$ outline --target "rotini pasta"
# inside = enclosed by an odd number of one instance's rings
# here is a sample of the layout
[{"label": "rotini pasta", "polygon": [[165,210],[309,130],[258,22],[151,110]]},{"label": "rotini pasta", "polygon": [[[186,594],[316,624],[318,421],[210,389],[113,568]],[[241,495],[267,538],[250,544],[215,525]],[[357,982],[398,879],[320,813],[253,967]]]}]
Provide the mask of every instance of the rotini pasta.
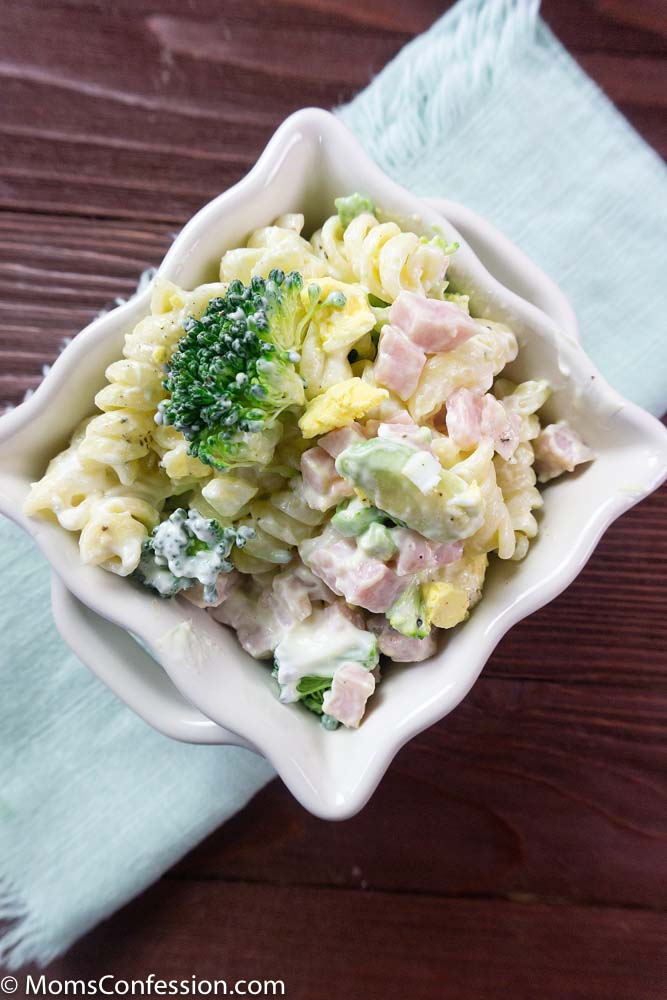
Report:
[{"label": "rotini pasta", "polygon": [[294,550],[299,543],[312,536],[325,519],[324,514],[309,507],[302,495],[299,478],[292,484],[292,488],[278,492],[266,499],[251,503],[249,514],[241,523],[254,531],[254,538],[248,541],[242,550],[237,550],[233,557],[235,567],[242,573],[262,573],[291,562]]},{"label": "rotini pasta", "polygon": [[449,396],[457,389],[464,387],[479,393],[487,392],[492,387],[494,376],[517,357],[518,347],[515,335],[506,325],[485,320],[478,320],[482,332],[449,351],[429,357],[425,364],[416,390],[408,402],[408,407],[413,419],[418,422],[428,421],[436,415]]},{"label": "rotini pasta", "polygon": [[368,292],[384,302],[392,303],[402,291],[409,291],[436,296],[442,295],[446,286],[445,279],[448,257],[440,243],[425,241],[412,232],[403,231],[395,222],[380,222],[372,213],[364,212],[356,217],[344,229],[339,216],[330,217],[310,240],[316,254],[326,263],[328,272],[341,281],[358,282],[366,288]]},{"label": "rotini pasta", "polygon": [[250,235],[246,247],[227,251],[222,257],[220,269],[220,278],[224,283],[237,279],[247,284],[256,276],[267,277],[272,269],[279,268],[286,272],[293,270],[308,278],[314,278],[326,275],[328,271],[320,259],[315,255],[309,242],[299,236],[305,220],[299,213],[280,217],[274,225],[258,229]]}]

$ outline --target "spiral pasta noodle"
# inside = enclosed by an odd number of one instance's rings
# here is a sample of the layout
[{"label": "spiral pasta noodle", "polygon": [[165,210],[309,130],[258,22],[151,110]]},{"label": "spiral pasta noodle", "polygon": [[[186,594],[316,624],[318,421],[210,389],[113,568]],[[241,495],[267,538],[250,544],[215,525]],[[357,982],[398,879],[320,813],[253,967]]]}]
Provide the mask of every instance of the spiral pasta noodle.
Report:
[{"label": "spiral pasta noodle", "polygon": [[143,545],[149,533],[160,521],[159,511],[146,500],[133,496],[107,496],[95,502],[81,533],[79,544],[82,561],[87,564],[98,565],[107,570],[126,577],[135,570],[139,562]]},{"label": "spiral pasta noodle", "polygon": [[103,497],[119,481],[112,469],[104,466],[86,466],[81,462],[79,447],[90,419],[81,423],[75,432],[69,447],[51,460],[42,479],[32,485],[24,509],[29,516],[51,514],[55,516],[63,528],[70,531],[80,531],[85,525],[95,502]]},{"label": "spiral pasta noodle", "polygon": [[516,545],[513,523],[502,490],[497,482],[496,469],[493,459],[493,445],[485,440],[472,452],[470,456],[452,467],[452,471],[458,474],[467,482],[476,482],[481,491],[484,505],[484,522],[478,530],[466,543],[467,552],[475,554],[486,553],[496,550],[500,559],[509,559],[514,556]]},{"label": "spiral pasta noodle", "polygon": [[373,295],[385,302],[393,302],[402,290],[437,296],[444,291],[446,271],[449,259],[440,245],[426,241],[414,233],[404,231],[394,222],[380,222],[372,213],[366,212],[356,216],[344,230],[338,216],[330,217],[311,239],[313,249],[326,263],[329,272],[342,281],[358,281]]},{"label": "spiral pasta noodle", "polygon": [[518,353],[518,345],[514,333],[504,324],[483,319],[478,321],[482,332],[449,351],[429,357],[422,371],[416,390],[408,402],[408,409],[416,422],[428,421],[439,411],[445,401],[457,388],[468,388],[482,394],[492,388],[494,376],[501,372],[505,366],[515,359]]},{"label": "spiral pasta noodle", "polygon": [[315,278],[327,273],[326,267],[314,252],[311,244],[300,235],[304,222],[304,216],[296,213],[281,217],[272,225],[254,231],[248,239],[246,247],[229,250],[222,257],[220,268],[220,278],[223,283],[238,279],[247,285],[254,276],[267,277],[271,270],[279,268],[286,272],[293,270],[299,271],[304,277]]},{"label": "spiral pasta noodle", "polygon": [[249,515],[239,523],[254,529],[255,537],[247,542],[243,549],[235,551],[232,558],[235,566],[240,572],[253,574],[267,572],[291,561],[295,547],[302,541],[312,536],[325,519],[326,515],[309,507],[299,492],[298,479],[292,489],[283,490],[263,500],[259,500],[251,504]]}]

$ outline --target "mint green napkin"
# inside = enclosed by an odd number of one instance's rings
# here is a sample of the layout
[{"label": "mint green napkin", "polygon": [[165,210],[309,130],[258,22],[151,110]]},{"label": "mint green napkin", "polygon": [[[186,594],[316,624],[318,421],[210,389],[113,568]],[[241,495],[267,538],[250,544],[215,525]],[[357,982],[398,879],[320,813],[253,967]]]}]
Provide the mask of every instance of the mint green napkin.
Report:
[{"label": "mint green napkin", "polygon": [[341,110],[341,116],[387,174],[420,195],[439,195],[468,205],[495,223],[556,281],[570,298],[580,323],[583,344],[606,378],[624,395],[660,416],[667,408],[667,172],[661,160],[581,69],[537,16],[538,3],[533,0],[462,0],[427,32],[408,45],[351,104]]},{"label": "mint green napkin", "polygon": [[[665,407],[667,369],[663,336],[667,291],[662,273],[667,189],[665,171],[653,153],[578,68],[536,16],[536,3],[520,0],[464,0],[423,36],[411,43],[341,115],[387,172],[418,193],[443,195],[467,203],[496,222],[567,290],[579,315],[586,347],[618,389],[657,413]],[[250,798],[273,774],[268,764],[240,749],[182,746],[153,733],[88,673],[61,643],[50,618],[47,567],[25,537],[5,521],[0,527],[3,570],[0,585],[0,917],[12,921],[0,939],[0,959],[13,968],[30,960],[45,963],[68,947],[81,934],[137,894]]]},{"label": "mint green napkin", "polygon": [[50,614],[49,567],[24,533],[0,517],[0,550],[3,554],[3,573],[0,583],[0,791],[0,918],[13,919],[0,940],[0,961],[13,968],[32,959],[44,964],[67,948],[77,937],[140,892],[233,813],[274,775],[268,762],[244,749],[183,745],[160,735],[129,711],[70,653],[58,635]]}]

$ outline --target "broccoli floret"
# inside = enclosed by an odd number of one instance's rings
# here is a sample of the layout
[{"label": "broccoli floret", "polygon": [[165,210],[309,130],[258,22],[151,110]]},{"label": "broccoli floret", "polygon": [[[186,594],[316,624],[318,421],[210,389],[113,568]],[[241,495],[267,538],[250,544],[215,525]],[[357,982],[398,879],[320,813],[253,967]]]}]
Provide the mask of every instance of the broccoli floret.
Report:
[{"label": "broccoli floret", "polygon": [[430,632],[430,625],[427,620],[421,587],[414,581],[399,596],[387,612],[386,616],[391,626],[400,633],[411,638],[424,639]]},{"label": "broccoli floret", "polygon": [[282,431],[277,417],[287,408],[304,405],[305,399],[303,382],[296,369],[305,327],[318,303],[320,286],[309,287],[306,306],[302,298],[303,280],[298,272],[284,273],[277,269],[270,272],[268,279],[254,276],[248,286],[237,280],[231,282],[224,296],[212,299],[200,319],[189,317],[184,324],[185,333],[170,361],[164,385],[170,396],[159,405],[156,421],[176,427],[189,440],[189,453],[221,471],[237,466],[268,463]]},{"label": "broccoli floret", "polygon": [[367,197],[357,192],[348,196],[336,198],[334,202],[340,222],[344,229],[348,226],[351,221],[359,215],[366,212],[373,214],[375,213],[375,207],[372,201]]},{"label": "broccoli floret", "polygon": [[202,517],[196,510],[179,508],[157,526],[144,544],[141,559],[135,574],[141,583],[155,590],[163,597],[170,597],[200,582],[204,589],[204,600],[211,605],[217,598],[216,588],[218,575],[232,571],[233,567],[228,558],[233,546],[243,547],[248,539],[254,536],[254,530],[247,527],[231,528],[222,526],[217,520]]}]

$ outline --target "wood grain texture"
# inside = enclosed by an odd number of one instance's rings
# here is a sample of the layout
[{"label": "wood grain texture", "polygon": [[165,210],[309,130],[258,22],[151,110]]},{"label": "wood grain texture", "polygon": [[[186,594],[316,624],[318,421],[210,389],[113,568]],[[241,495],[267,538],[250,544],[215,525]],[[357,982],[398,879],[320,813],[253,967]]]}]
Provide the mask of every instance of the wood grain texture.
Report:
[{"label": "wood grain texture", "polygon": [[197,976],[204,978],[284,979],[288,1000],[502,1000],[519,997],[578,1000],[659,1000],[664,996],[665,956],[662,917],[653,913],[620,909],[438,898],[420,894],[183,882],[168,879],[89,936],[68,959],[50,965],[48,975],[87,980],[106,972],[130,980],[154,971],[165,979]]},{"label": "wood grain texture", "polygon": [[245,812],[227,824],[174,870],[178,877],[369,888],[386,891],[416,891],[447,896],[529,897],[569,904],[599,903],[664,909],[666,888],[655,879],[667,863],[667,792],[660,780],[666,764],[667,696],[620,687],[499,680],[485,673],[461,706],[444,721],[410,743],[397,758],[373,800],[356,818],[338,825],[315,820],[284,795],[277,782],[263,790]]},{"label": "wood grain texture", "polygon": [[[94,978],[107,971],[122,976],[285,978],[288,997],[307,1000],[404,1000],[665,999],[666,816],[664,775],[667,698],[667,489],[616,522],[575,584],[552,604],[517,627],[500,643],[476,687],[457,711],[402,750],[369,807],[348,823],[326,824],[306,814],[276,780],[146,894],[88,936],[46,971],[55,978]],[[0,8],[0,372],[0,405],[18,402],[69,338],[117,298],[130,294],[141,271],[159,263],[179,227],[202,203],[243,176],[285,114],[308,103],[328,108],[350,98],[413,36],[428,27],[450,4],[431,0],[146,0],[7,0]],[[650,143],[666,153],[667,21],[662,0],[544,0],[542,11],[553,30]]]}]

